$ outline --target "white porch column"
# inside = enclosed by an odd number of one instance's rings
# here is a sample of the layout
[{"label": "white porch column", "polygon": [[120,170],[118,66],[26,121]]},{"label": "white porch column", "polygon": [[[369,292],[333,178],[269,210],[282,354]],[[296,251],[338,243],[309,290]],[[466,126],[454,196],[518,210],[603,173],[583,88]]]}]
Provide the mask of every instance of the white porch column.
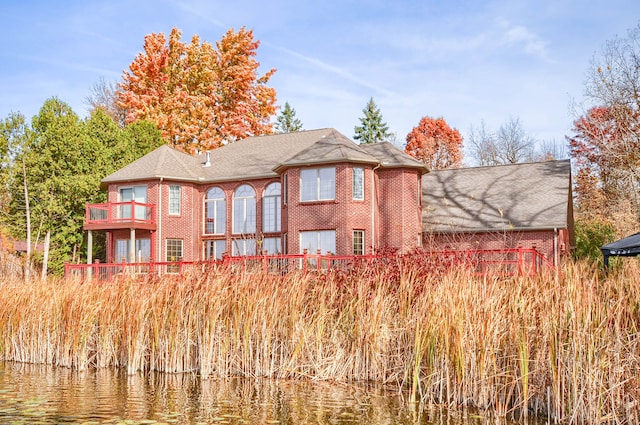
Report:
[{"label": "white porch column", "polygon": [[[93,262],[92,247],[93,243],[92,230],[88,230],[87,239],[87,264],[92,264]],[[87,270],[87,279],[91,280],[93,272],[93,271],[92,267],[88,267]]]},{"label": "white porch column", "polygon": [[131,227],[130,231],[130,235],[129,254],[129,262],[131,263],[135,263],[136,261],[136,254],[135,233],[135,229]]}]

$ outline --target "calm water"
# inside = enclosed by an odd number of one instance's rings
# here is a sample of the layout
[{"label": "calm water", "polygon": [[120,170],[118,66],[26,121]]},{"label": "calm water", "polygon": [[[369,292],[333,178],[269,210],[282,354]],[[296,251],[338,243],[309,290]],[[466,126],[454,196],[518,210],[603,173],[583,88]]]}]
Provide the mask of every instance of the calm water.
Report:
[{"label": "calm water", "polygon": [[148,424],[362,424],[378,425],[387,424],[442,424],[453,425],[506,424],[511,422],[497,421],[478,415],[459,413],[446,414],[436,408],[426,409],[413,407],[398,393],[377,385],[353,385],[258,379],[235,379],[202,381],[191,375],[175,375],[159,374],[128,376],[120,371],[110,369],[79,372],[61,368],[0,362],[0,424],[120,424],[125,425]]}]

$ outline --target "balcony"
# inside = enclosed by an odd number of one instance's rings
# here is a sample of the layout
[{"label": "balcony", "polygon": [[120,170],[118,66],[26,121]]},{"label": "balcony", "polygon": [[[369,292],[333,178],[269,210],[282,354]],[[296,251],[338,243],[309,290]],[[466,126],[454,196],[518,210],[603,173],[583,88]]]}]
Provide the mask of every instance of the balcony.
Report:
[{"label": "balcony", "polygon": [[84,230],[104,230],[127,229],[137,229],[156,230],[155,211],[155,204],[146,204],[132,201],[130,202],[121,202],[98,204],[87,204],[86,208]]}]

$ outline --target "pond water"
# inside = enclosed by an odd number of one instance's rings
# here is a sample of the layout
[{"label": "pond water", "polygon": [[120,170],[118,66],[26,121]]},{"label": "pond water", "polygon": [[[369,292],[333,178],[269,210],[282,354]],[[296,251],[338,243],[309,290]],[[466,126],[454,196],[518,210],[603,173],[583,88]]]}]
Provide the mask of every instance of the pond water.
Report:
[{"label": "pond water", "polygon": [[380,425],[385,424],[412,425],[441,424],[454,425],[505,424],[512,423],[466,412],[445,413],[442,409],[419,407],[407,402],[403,395],[379,385],[360,385],[282,380],[250,379],[200,380],[197,376],[186,374],[175,375],[155,374],[129,376],[121,370],[105,369],[81,372],[55,367],[5,362],[0,364],[0,424],[118,424],[125,425],[148,424],[303,424],[357,424]]}]

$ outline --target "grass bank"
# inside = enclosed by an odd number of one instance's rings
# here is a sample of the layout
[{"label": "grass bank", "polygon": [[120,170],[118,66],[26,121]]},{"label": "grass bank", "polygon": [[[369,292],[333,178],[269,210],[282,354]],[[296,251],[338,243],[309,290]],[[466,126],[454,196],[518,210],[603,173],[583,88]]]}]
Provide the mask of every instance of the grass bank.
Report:
[{"label": "grass bank", "polygon": [[52,364],[80,369],[114,366],[130,371],[197,372],[204,378],[234,376],[340,380],[374,380],[407,389],[415,401],[456,406],[475,406],[502,414],[542,415],[567,423],[637,423],[640,419],[640,271],[631,267],[608,279],[598,279],[597,271],[583,265],[569,265],[560,278],[553,275],[517,278],[475,277],[463,270],[434,274],[412,266],[394,264],[347,274],[274,276],[225,273],[141,281],[126,280],[105,284],[53,280],[28,284],[0,281],[0,358],[5,360]]}]

